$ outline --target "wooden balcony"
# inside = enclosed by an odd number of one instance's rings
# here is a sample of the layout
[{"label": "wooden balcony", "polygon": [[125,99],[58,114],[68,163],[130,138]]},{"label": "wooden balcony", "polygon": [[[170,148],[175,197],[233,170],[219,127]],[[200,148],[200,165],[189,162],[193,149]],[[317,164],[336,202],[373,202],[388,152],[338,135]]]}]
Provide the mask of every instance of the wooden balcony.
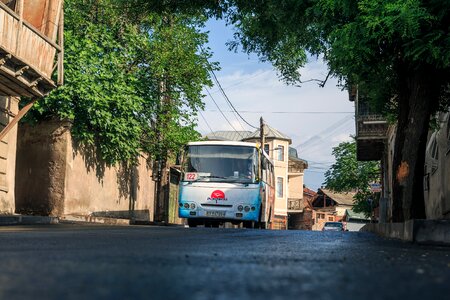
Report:
[{"label": "wooden balcony", "polygon": [[388,124],[382,115],[372,113],[364,102],[357,102],[356,119],[356,131],[357,153],[357,160],[363,161],[380,160],[384,150],[384,146],[387,135]]},{"label": "wooden balcony", "polygon": [[[0,95],[9,96],[43,97],[56,88],[56,84],[52,79],[52,75],[56,69],[58,70],[57,83],[61,84],[63,79],[63,51],[62,47],[63,37],[63,25],[62,0],[26,0],[8,1],[0,0]],[[9,5],[4,3],[14,3]]]},{"label": "wooden balcony", "polygon": [[299,212],[303,211],[304,207],[304,204],[303,199],[289,198],[288,199],[288,212]]}]

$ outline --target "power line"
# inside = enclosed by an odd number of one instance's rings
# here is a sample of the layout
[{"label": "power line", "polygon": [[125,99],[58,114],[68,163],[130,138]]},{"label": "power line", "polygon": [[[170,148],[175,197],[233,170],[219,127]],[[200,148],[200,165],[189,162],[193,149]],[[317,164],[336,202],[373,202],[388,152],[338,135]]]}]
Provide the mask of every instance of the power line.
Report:
[{"label": "power line", "polygon": [[199,113],[202,118],[206,124],[210,131],[211,132],[212,132],[215,137],[215,134],[211,127],[204,116],[200,110]]},{"label": "power line", "polygon": [[[354,112],[333,111],[328,111],[324,112],[318,111],[250,111],[240,110],[237,112],[242,113],[246,113],[253,114],[251,113],[260,114],[350,114],[354,115]],[[204,111],[213,112],[217,112],[217,110],[206,110]],[[224,111],[227,112],[233,112],[231,111]]]},{"label": "power line", "polygon": [[[334,132],[350,120],[349,116],[345,116],[345,117],[332,124],[332,125],[326,128],[311,138],[304,142],[294,147],[294,148],[298,149],[302,147],[302,146],[306,146],[300,151],[305,152],[306,149],[317,146],[317,144],[323,143],[325,139],[334,134]],[[323,134],[326,133],[325,135],[321,136],[319,136]]]},{"label": "power line", "polygon": [[234,112],[249,126],[255,129],[259,129],[259,128],[252,125],[244,119],[236,109],[226,94],[216,76],[213,70],[210,71],[210,72],[213,76],[214,80],[218,86],[222,94],[231,107]]},{"label": "power line", "polygon": [[236,129],[231,123],[222,111],[211,94],[207,88],[205,88],[208,94],[211,98],[218,109],[221,113],[222,115],[234,131],[238,133],[241,137],[242,138],[243,138],[242,134],[238,131]]},{"label": "power line", "polygon": [[[249,126],[253,128],[258,130],[259,128],[252,125],[243,118],[236,109],[226,94],[219,81],[211,65],[207,59],[207,62],[211,67],[209,71],[213,76],[213,78],[220,90],[222,94],[231,107],[234,112]],[[199,45],[200,50],[203,52],[204,50],[202,46],[203,45]],[[208,90],[208,94],[212,97],[210,93]]]},{"label": "power line", "polygon": [[[226,86],[225,89],[229,90],[231,88],[242,84],[246,82],[244,81],[248,81],[247,80],[255,78],[268,73],[272,72],[272,70],[265,70],[267,71],[260,72],[249,77],[245,78],[245,80],[241,80],[233,84]],[[212,94],[219,92],[220,92],[220,88],[219,90],[211,91]]]}]

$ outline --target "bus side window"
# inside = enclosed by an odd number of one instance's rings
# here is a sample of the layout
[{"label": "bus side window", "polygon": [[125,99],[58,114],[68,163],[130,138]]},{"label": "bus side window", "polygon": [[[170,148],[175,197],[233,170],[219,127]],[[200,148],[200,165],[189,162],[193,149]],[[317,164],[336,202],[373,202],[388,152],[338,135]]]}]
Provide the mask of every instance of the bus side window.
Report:
[{"label": "bus side window", "polygon": [[262,170],[262,180],[263,182],[267,182],[267,172],[265,159],[263,159]]},{"label": "bus side window", "polygon": [[274,168],[272,164],[270,167],[270,181],[272,186],[274,186],[275,182],[274,175]]}]

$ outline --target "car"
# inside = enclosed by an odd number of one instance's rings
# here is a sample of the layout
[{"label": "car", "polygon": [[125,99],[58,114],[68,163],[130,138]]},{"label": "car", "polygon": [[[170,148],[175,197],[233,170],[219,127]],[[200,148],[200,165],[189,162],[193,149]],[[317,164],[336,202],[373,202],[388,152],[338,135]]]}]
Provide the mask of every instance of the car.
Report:
[{"label": "car", "polygon": [[345,231],[345,230],[344,226],[342,222],[326,222],[323,227],[322,231]]}]

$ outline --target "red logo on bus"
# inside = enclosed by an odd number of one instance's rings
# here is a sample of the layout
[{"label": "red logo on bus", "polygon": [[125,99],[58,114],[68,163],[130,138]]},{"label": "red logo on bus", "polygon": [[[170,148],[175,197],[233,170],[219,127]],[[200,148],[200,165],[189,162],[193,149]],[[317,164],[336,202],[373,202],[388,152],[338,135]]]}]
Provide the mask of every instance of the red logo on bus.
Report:
[{"label": "red logo on bus", "polygon": [[227,201],[227,199],[224,192],[220,190],[214,190],[211,195],[211,196],[206,199],[209,201],[216,201],[216,204],[219,201]]},{"label": "red logo on bus", "polygon": [[216,191],[213,191],[211,195],[211,199],[225,199],[225,195],[223,191],[219,190],[214,190]]}]

